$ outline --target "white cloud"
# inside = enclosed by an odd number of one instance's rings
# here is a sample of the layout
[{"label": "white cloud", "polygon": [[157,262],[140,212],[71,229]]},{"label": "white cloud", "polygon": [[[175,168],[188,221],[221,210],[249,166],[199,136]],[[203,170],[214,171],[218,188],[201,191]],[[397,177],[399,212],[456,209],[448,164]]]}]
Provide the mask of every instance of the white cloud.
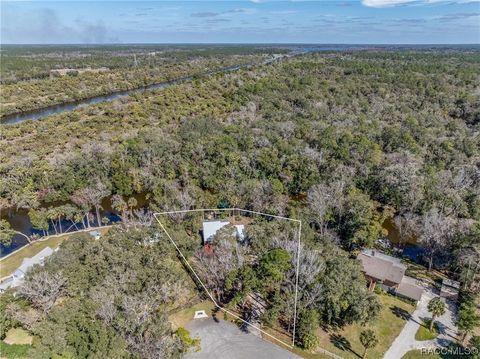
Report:
[{"label": "white cloud", "polygon": [[388,7],[406,4],[409,3],[416,1],[414,0],[362,0],[362,5],[370,7],[378,7],[376,8],[384,7]]},{"label": "white cloud", "polygon": [[476,2],[480,2],[480,0],[361,0],[362,5],[369,7],[374,7],[378,8],[387,7],[391,7],[405,5],[421,5],[439,3],[463,3]]}]

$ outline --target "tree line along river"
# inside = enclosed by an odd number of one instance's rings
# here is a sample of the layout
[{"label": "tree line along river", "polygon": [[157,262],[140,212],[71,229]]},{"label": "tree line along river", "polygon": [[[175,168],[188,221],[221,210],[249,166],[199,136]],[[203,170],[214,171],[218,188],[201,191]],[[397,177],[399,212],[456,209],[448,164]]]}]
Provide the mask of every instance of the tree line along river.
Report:
[{"label": "tree line along river", "polygon": [[138,88],[127,90],[114,92],[104,95],[100,95],[77,101],[54,105],[34,110],[3,116],[0,120],[0,125],[9,125],[31,120],[39,120],[55,114],[70,112],[83,107],[100,103],[110,102],[123,97],[151,90],[163,89],[184,82],[192,80],[197,76],[205,76],[250,68],[257,65],[264,65],[276,62],[288,57],[299,56],[313,52],[357,50],[372,46],[358,45],[332,45],[330,46],[310,46],[306,47],[298,46],[292,48],[292,52],[285,54],[275,55],[257,64],[247,64],[224,67],[216,70],[207,71],[196,75],[187,76],[167,81],[152,84]]},{"label": "tree line along river", "polygon": [[[151,90],[162,89],[184,82],[192,80],[194,75],[154,84],[139,88],[111,93],[106,95],[97,96],[75,102],[60,104],[26,112],[6,116],[0,119],[0,125],[9,125],[18,123],[29,120],[40,120],[52,115],[61,113],[70,112],[82,107],[100,103],[113,101],[119,98]],[[42,235],[43,233],[33,228],[26,209],[7,209],[1,212],[1,218],[7,220],[15,230],[19,231],[27,235],[37,234]],[[260,63],[264,65],[273,63],[287,57],[298,56],[314,52],[327,51],[342,51],[363,49],[367,47],[363,45],[334,45],[327,46],[298,47],[292,52],[285,55],[276,55],[267,59]],[[0,258],[27,244],[26,238],[20,235],[15,235],[11,245],[7,247],[0,244]],[[106,217],[113,223],[120,220],[117,212],[111,208],[110,196],[102,200],[102,205],[101,218]],[[258,64],[243,64],[245,65],[230,66],[215,70],[205,72],[196,76],[205,76],[250,68]],[[385,227],[390,232],[389,239],[394,243],[400,243],[398,238],[395,234],[394,223],[391,221],[385,223]],[[139,207],[145,207],[148,203],[144,194],[139,194],[135,196]],[[70,221],[65,220],[61,227],[75,231],[77,227]],[[55,234],[53,228],[49,228],[48,234]],[[407,243],[413,245],[416,243]]]}]

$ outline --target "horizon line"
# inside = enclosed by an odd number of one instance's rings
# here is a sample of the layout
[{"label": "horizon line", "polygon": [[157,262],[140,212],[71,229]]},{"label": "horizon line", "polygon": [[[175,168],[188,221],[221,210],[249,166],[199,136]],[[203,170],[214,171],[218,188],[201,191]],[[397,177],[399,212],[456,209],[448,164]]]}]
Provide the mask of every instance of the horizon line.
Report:
[{"label": "horizon line", "polygon": [[293,42],[129,42],[121,43],[123,42],[101,43],[68,43],[0,43],[0,46],[57,46],[61,45],[74,46],[90,46],[115,45],[119,46],[124,45],[273,45],[296,46],[303,45],[326,46],[480,46],[480,43],[379,43],[349,43],[345,42],[333,43]]}]

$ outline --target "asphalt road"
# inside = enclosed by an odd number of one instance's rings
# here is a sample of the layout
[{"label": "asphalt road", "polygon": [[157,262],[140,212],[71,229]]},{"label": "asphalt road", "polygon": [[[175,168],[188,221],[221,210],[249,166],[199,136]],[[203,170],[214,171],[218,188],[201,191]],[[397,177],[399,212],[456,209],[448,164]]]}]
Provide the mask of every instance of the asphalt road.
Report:
[{"label": "asphalt road", "polygon": [[216,321],[211,318],[193,320],[186,325],[186,329],[190,331],[191,336],[200,338],[201,342],[201,351],[189,353],[184,358],[191,359],[243,359],[256,358],[283,359],[300,358],[290,352],[276,345],[266,341],[250,333],[243,332],[235,325],[222,320]]}]

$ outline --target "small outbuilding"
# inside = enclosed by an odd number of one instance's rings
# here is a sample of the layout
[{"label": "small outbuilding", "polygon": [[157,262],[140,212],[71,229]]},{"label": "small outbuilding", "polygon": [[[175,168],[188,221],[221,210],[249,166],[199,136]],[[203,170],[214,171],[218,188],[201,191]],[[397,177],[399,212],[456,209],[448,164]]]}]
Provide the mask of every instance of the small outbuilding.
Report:
[{"label": "small outbuilding", "polygon": [[101,233],[98,231],[97,230],[89,232],[89,235],[95,239],[95,240],[99,240],[101,236]]},{"label": "small outbuilding", "polygon": [[440,297],[450,300],[457,301],[459,292],[460,290],[460,282],[449,279],[443,279],[442,284],[440,295]]}]

